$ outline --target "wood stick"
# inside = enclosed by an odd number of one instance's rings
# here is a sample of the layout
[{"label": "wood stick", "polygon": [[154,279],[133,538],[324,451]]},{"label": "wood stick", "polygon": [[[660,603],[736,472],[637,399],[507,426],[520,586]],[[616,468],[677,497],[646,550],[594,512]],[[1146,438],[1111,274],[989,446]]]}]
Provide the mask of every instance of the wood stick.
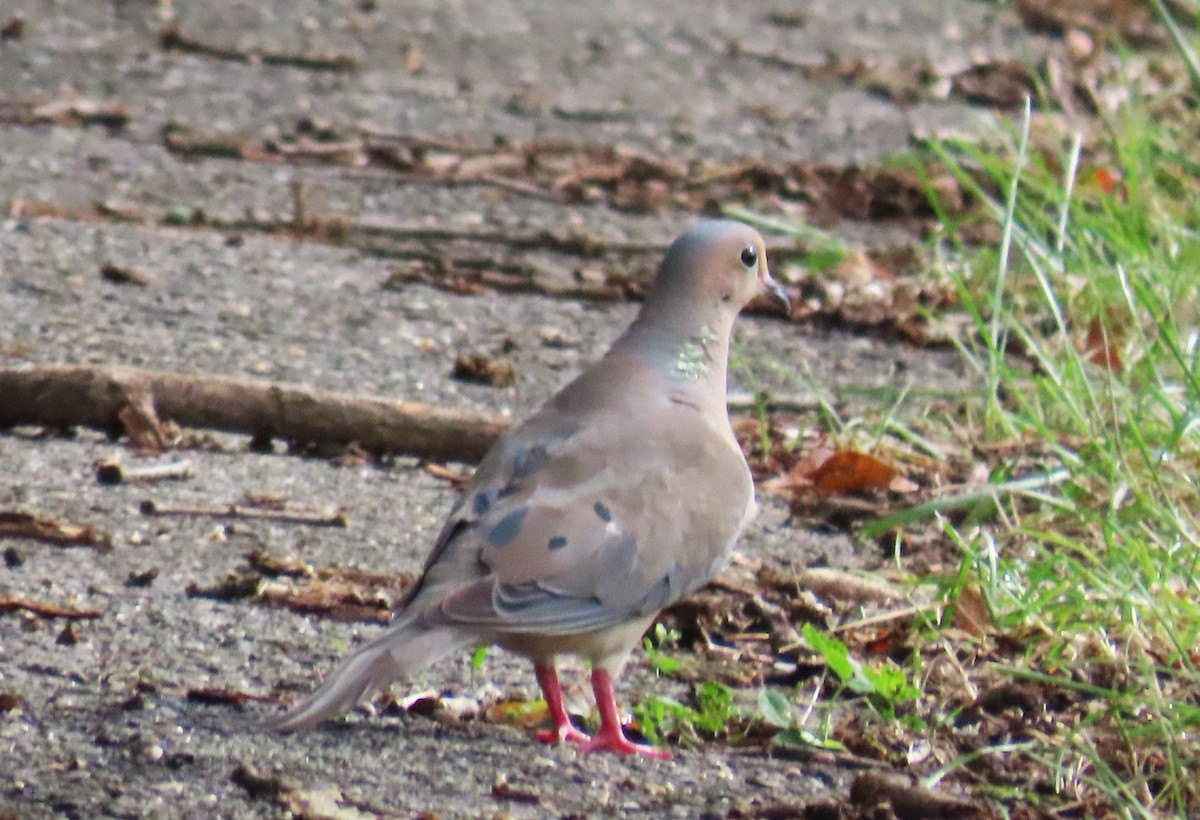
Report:
[{"label": "wood stick", "polygon": [[502,416],[478,411],[447,409],[419,403],[352,396],[295,385],[209,375],[193,375],[120,366],[42,365],[0,370],[0,429],[24,424],[58,428],[85,426],[108,431],[121,431],[120,411],[147,400],[159,418],[185,426],[248,434],[259,440],[277,438],[306,443],[355,443],[371,453],[399,453],[437,461],[477,462],[511,422]]},{"label": "wood stick", "polygon": [[[302,386],[209,375],[194,375],[117,366],[39,365],[0,370],[0,429],[26,424],[55,428],[86,426],[108,431],[126,432],[131,408],[154,411],[151,421],[170,420],[184,426],[247,434],[260,440],[277,438],[312,444],[357,444],[371,453],[406,454],[433,461],[477,462],[511,421],[505,417],[480,411],[444,409],[418,403],[351,396]],[[122,475],[107,474],[109,482],[190,477],[186,463],[142,468],[118,467]],[[815,407],[815,401],[799,396],[772,396],[766,402],[768,412],[805,412]],[[753,394],[731,392],[727,402],[731,413],[744,413],[757,407]]]},{"label": "wood stick", "polygon": [[185,460],[167,463],[142,466],[129,466],[121,464],[118,459],[104,459],[95,463],[97,482],[104,485],[113,485],[129,482],[138,482],[147,483],[166,480],[185,480],[193,477],[193,469],[191,463]]},{"label": "wood stick", "polygon": [[103,612],[93,609],[79,609],[42,602],[19,596],[1,595],[0,600],[0,613],[16,611],[24,611],[45,618],[91,619],[100,618]]},{"label": "wood stick", "polygon": [[304,510],[265,508],[233,504],[221,506],[187,505],[165,505],[148,498],[139,503],[139,510],[143,515],[152,516],[239,518],[254,518],[282,522],[341,528],[345,528],[349,525],[344,512],[319,512]]}]

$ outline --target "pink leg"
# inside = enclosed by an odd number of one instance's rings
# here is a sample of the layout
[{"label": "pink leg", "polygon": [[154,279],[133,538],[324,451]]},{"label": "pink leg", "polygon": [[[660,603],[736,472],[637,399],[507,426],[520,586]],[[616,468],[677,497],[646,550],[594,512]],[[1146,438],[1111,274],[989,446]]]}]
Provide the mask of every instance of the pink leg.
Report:
[{"label": "pink leg", "polygon": [[667,750],[631,742],[624,735],[615,701],[611,676],[604,669],[596,668],[592,673],[592,685],[601,719],[600,729],[590,740],[580,746],[584,752],[601,751],[611,751],[623,754],[636,754],[661,759],[670,759],[672,756]]},{"label": "pink leg", "polygon": [[537,738],[545,743],[559,743],[567,741],[578,743],[585,743],[591,739],[573,726],[565,709],[561,689],[554,665],[535,665],[535,674],[542,691],[554,725],[552,730],[538,731]]}]

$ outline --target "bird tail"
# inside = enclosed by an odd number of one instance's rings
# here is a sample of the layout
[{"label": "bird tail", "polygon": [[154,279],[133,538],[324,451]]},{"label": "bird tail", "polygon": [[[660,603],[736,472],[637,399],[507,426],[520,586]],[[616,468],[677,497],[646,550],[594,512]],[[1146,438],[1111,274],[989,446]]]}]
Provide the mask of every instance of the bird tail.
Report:
[{"label": "bird tail", "polygon": [[319,688],[286,712],[265,722],[265,728],[287,732],[311,728],[326,718],[351,707],[370,693],[386,687],[391,681],[422,668],[472,641],[472,637],[446,627],[430,627],[420,624],[415,614],[394,625],[383,635],[361,648],[330,673]]}]

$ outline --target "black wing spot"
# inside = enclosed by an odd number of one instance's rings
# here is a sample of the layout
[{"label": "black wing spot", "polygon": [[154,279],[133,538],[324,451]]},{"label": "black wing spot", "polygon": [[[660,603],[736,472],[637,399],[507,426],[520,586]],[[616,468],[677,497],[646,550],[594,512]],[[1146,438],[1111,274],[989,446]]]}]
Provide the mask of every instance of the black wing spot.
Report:
[{"label": "black wing spot", "polygon": [[491,530],[487,536],[488,543],[495,547],[502,547],[515,539],[520,532],[523,520],[529,511],[529,507],[521,507],[504,516]]},{"label": "black wing spot", "polygon": [[500,489],[496,494],[495,498],[498,500],[506,498],[518,494],[522,491],[521,485],[515,481],[511,481]]},{"label": "black wing spot", "polygon": [[491,507],[491,500],[487,492],[480,492],[474,499],[472,506],[473,514],[478,517],[484,515]]},{"label": "black wing spot", "polygon": [[607,506],[600,502],[596,502],[593,507],[595,514],[604,522],[609,524],[612,520],[612,516],[611,512]]},{"label": "black wing spot", "polygon": [[512,479],[520,479],[530,476],[542,469],[549,460],[549,454],[544,446],[536,445],[525,450],[521,450],[514,455],[512,473]]}]

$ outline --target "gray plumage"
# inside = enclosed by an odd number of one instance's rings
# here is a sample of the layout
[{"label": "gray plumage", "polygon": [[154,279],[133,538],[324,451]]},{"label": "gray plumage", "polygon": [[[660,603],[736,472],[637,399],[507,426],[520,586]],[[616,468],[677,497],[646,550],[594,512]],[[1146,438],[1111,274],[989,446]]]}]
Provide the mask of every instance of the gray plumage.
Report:
[{"label": "gray plumage", "polygon": [[645,750],[625,741],[611,709],[601,702],[602,730],[591,742],[568,725],[552,664],[558,654],[578,654],[592,661],[597,698],[612,701],[611,682],[658,611],[709,581],[724,562],[755,507],[752,479],[724,408],[728,346],[735,315],[761,292],[787,300],[768,273],[762,237],[743,224],[716,220],[697,224],[673,243],[637,317],[603,358],[560,391],[534,415],[502,436],[482,462],[438,535],[419,582],[390,628],[335,669],[317,691],[272,724],[283,731],[308,727],[441,656],[467,645],[499,644],[529,657],[536,664],[559,738],[624,752]]}]

